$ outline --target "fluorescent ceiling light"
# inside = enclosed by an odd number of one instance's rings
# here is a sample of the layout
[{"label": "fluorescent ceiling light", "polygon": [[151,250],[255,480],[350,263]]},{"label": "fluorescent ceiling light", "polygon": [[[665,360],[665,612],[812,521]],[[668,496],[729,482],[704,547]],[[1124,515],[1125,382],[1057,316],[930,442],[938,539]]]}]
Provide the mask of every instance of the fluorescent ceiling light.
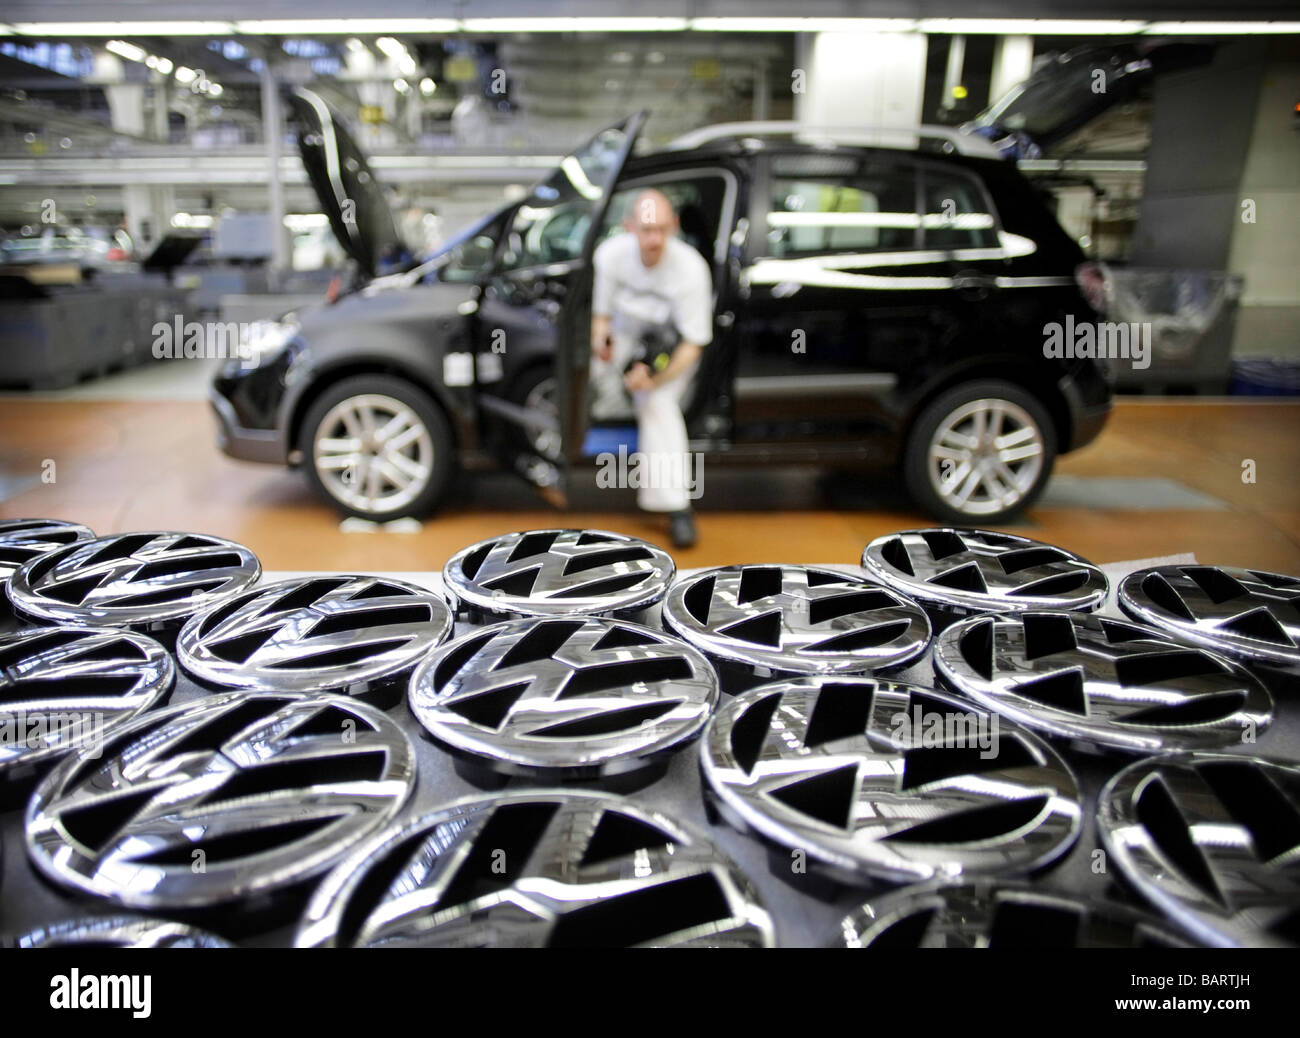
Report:
[{"label": "fluorescent ceiling light", "polygon": [[405,55],[407,50],[400,42],[393,38],[388,36],[381,36],[376,41],[376,45],[379,50],[389,57],[395,60]]},{"label": "fluorescent ceiling light", "polygon": [[419,86],[421,93],[427,96],[432,95],[436,92],[437,86],[434,80],[429,77],[425,77],[420,80]]},{"label": "fluorescent ceiling light", "polygon": [[458,30],[457,19],[439,18],[346,19],[295,19],[238,21],[234,24],[238,32],[251,35],[289,35],[300,36],[323,35],[357,35],[405,33],[452,33]]},{"label": "fluorescent ceiling light", "polygon": [[159,57],[157,63],[156,70],[165,75],[169,74],[173,71],[174,65],[170,59],[163,57]]},{"label": "fluorescent ceiling light", "polygon": [[465,31],[492,33],[634,31],[678,31],[688,28],[688,19],[673,17],[543,17],[465,18],[460,23]]},{"label": "fluorescent ceiling light", "polygon": [[1151,35],[1234,35],[1257,34],[1300,34],[1300,22],[1217,22],[1168,21],[1164,22],[1151,22],[1145,27],[1144,32]]},{"label": "fluorescent ceiling light", "polygon": [[901,32],[915,30],[916,19],[784,17],[712,17],[691,19],[690,28],[699,31],[753,32]]},{"label": "fluorescent ceiling light", "polygon": [[1023,35],[1122,35],[1141,32],[1148,23],[1143,20],[1032,19],[928,18],[919,20],[918,27],[924,33]]},{"label": "fluorescent ceiling light", "polygon": [[179,66],[175,72],[175,79],[182,84],[188,84],[195,80],[197,74],[194,70],[186,66]]},{"label": "fluorescent ceiling light", "polygon": [[230,22],[202,21],[142,22],[65,22],[13,23],[12,27],[18,34],[34,36],[57,36],[109,37],[153,35],[166,36],[220,36],[233,34],[234,29]]},{"label": "fluorescent ceiling light", "polygon": [[220,97],[224,93],[224,88],[218,83],[213,83],[209,84],[208,91],[209,95],[214,98]]},{"label": "fluorescent ceiling light", "polygon": [[148,56],[146,51],[139,47],[121,40],[114,39],[107,42],[104,47],[110,52],[134,62],[144,61]]}]

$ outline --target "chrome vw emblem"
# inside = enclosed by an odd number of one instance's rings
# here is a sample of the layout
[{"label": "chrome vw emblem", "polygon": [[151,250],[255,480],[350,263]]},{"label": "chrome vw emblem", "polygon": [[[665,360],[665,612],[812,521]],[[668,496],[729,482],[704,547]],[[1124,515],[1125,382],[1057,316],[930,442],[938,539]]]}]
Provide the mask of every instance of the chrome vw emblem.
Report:
[{"label": "chrome vw emblem", "polygon": [[1167,566],[1130,573],[1120,584],[1117,597],[1122,610],[1134,619],[1151,624],[1175,636],[1253,664],[1262,664],[1289,670],[1300,670],[1300,578],[1239,568],[1204,566]]},{"label": "chrome vw emblem", "polygon": [[0,583],[8,577],[23,564],[48,552],[75,542],[91,539],[96,535],[85,526],[62,521],[47,519],[12,519],[0,521]]},{"label": "chrome vw emblem", "polygon": [[909,881],[991,872],[1025,873],[1055,860],[1073,844],[1081,825],[1080,793],[1070,769],[1047,745],[1024,730],[956,697],[907,685],[862,678],[818,677],[775,683],[750,690],[722,706],[701,743],[703,778],[714,807],[737,828],[754,831],[789,854],[800,852],[834,878],[857,882],[865,877]]},{"label": "chrome vw emblem", "polygon": [[72,920],[38,928],[17,938],[13,945],[18,948],[104,947],[121,948],[233,948],[232,944],[221,937],[190,925],[168,920],[131,916],[111,916],[96,918]]},{"label": "chrome vw emblem", "polygon": [[770,947],[773,943],[772,923],[745,877],[703,837],[664,815],[615,796],[539,791],[506,796],[464,799],[368,840],[325,878],[310,901],[297,935],[297,946],[466,947],[580,947],[643,946]]},{"label": "chrome vw emblem", "polygon": [[922,654],[928,645],[931,625],[922,610],[911,600],[877,584],[834,570],[794,565],[750,565],[710,569],[677,581],[670,591],[663,608],[664,625],[714,658],[722,666],[745,673],[739,684],[791,673],[856,673],[904,666]]},{"label": "chrome vw emblem", "polygon": [[864,551],[861,565],[873,576],[928,607],[953,612],[1005,612],[1031,609],[1094,610],[1104,603],[1110,585],[1101,569],[1066,550],[1023,537],[985,531],[957,529],[928,529],[899,532],[873,540]]},{"label": "chrome vw emblem", "polygon": [[0,778],[15,777],[74,749],[102,747],[104,739],[124,723],[166,700],[175,682],[175,668],[165,648],[147,636],[110,628],[62,626],[28,629],[0,638]]},{"label": "chrome vw emblem", "polygon": [[294,885],[329,868],[357,841],[391,821],[406,802],[414,784],[413,751],[398,726],[379,711],[341,696],[229,692],[139,717],[114,735],[102,757],[82,752],[65,758],[37,787],[26,812],[26,840],[30,861],[54,883],[138,909],[198,908],[229,902]]},{"label": "chrome vw emblem", "polygon": [[681,746],[698,735],[718,701],[717,677],[704,657],[689,646],[659,632],[626,621],[577,617],[512,621],[479,630],[442,647],[421,664],[412,677],[409,699],[412,712],[438,742],[505,774],[576,778],[630,771]]},{"label": "chrome vw emblem", "polygon": [[1121,904],[1059,893],[1026,884],[985,878],[960,883],[944,882],[915,886],[875,898],[855,909],[840,923],[840,945],[849,948],[885,948],[1032,949],[1186,947],[1187,940],[1158,919]]},{"label": "chrome vw emblem", "polygon": [[213,687],[309,692],[332,691],[360,696],[377,695],[400,684],[422,657],[445,639],[452,627],[451,611],[440,597],[414,585],[385,578],[347,575],[296,579],[263,586],[192,618],[177,637],[177,657],[183,669],[201,683]]},{"label": "chrome vw emblem", "polygon": [[1273,722],[1273,699],[1261,683],[1243,668],[1206,650],[1171,642],[1157,630],[1087,614],[1056,612],[1032,612],[1011,616],[972,617],[947,629],[935,643],[935,670],[951,687],[1014,720],[1053,735],[1126,751],[1148,753],[1185,749],[1217,748],[1252,740]]},{"label": "chrome vw emblem", "polygon": [[675,573],[674,563],[665,551],[638,539],[599,530],[543,530],[503,535],[463,549],[448,560],[443,571],[445,589],[459,609],[466,609],[500,619],[563,614],[612,615],[629,618],[661,600]]},{"label": "chrome vw emblem", "polygon": [[181,533],[147,532],[116,535],[73,544],[25,563],[11,578],[10,595],[16,610],[39,621],[121,625],[151,632],[172,629],[193,613],[253,585],[260,575],[260,563],[249,549],[222,538]]},{"label": "chrome vw emblem", "polygon": [[1293,764],[1228,754],[1191,753],[1144,760],[1127,767],[1111,779],[1099,796],[1097,821],[1104,848],[1136,890],[1200,941],[1219,946],[1300,946],[1300,876],[1295,865],[1300,858],[1300,768]]}]

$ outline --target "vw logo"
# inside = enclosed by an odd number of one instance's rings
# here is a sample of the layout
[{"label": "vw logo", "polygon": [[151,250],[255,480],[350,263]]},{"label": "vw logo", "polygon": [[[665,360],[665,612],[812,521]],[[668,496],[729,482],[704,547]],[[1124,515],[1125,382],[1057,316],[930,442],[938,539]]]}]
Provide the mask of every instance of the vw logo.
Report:
[{"label": "vw logo", "polygon": [[1252,664],[1300,672],[1300,578],[1260,571],[1214,566],[1168,566],[1134,572],[1120,582],[1118,604],[1133,619],[1150,624],[1174,636]]},{"label": "vw logo", "polygon": [[703,837],[665,815],[611,795],[537,791],[512,795],[463,799],[369,839],[324,879],[309,902],[297,936],[297,946],[444,947],[606,947],[629,946],[771,947],[774,940],[772,923],[745,876]]},{"label": "vw logo", "polygon": [[418,720],[441,745],[501,774],[563,779],[611,775],[634,770],[681,747],[699,734],[718,700],[717,678],[706,659],[691,647],[645,626],[602,618],[575,617],[513,621],[478,630],[440,648],[421,664],[410,681],[409,705]]},{"label": "vw logo", "polygon": [[840,923],[840,945],[847,948],[906,949],[914,948],[999,949],[1145,948],[1186,947],[1187,940],[1155,917],[1117,903],[1063,894],[1021,883],[985,878],[962,882],[943,882],[910,887],[875,898],[850,912]]},{"label": "vw logo", "polygon": [[340,696],[228,692],[145,715],[116,732],[101,756],[83,752],[67,757],[38,785],[25,816],[27,852],[37,870],[58,885],[138,909],[197,909],[236,901],[293,886],[330,868],[359,840],[392,821],[408,799],[414,785],[413,750],[396,724],[376,709]]},{"label": "vw logo", "polygon": [[835,570],[795,565],[746,565],[705,570],[674,583],[662,611],[664,626],[708,654],[718,667],[728,692],[782,675],[822,673],[854,673],[901,668],[919,657],[929,644],[930,624],[922,610],[911,600],[887,588]]},{"label": "vw logo", "polygon": [[1110,586],[1104,572],[1072,552],[1023,537],[977,530],[928,529],[904,531],[875,539],[865,548],[861,563],[868,573],[944,618],[986,612],[1015,612],[1033,609],[1092,611],[1104,603]]},{"label": "vw logo", "polygon": [[831,878],[853,883],[868,878],[907,882],[975,873],[1028,873],[1062,856],[1078,837],[1082,815],[1079,788],[1067,765],[1046,744],[1024,730],[954,696],[906,685],[865,678],[815,677],[759,686],[724,704],[709,725],[700,749],[706,794],[724,819],[743,831],[753,831],[789,857],[817,865]]},{"label": "vw logo", "polygon": [[1089,614],[1054,612],[969,618],[947,629],[935,642],[935,671],[954,689],[1014,720],[1051,735],[1129,752],[1147,753],[1225,747],[1262,733],[1273,721],[1273,699],[1260,682],[1240,666],[1205,650],[1172,642],[1156,630]]},{"label": "vw logo", "polygon": [[676,570],[668,553],[642,540],[606,531],[553,529],[510,534],[478,543],[451,556],[443,570],[444,587],[458,609],[476,618],[503,619],[566,614],[605,615],[630,619],[661,600]]},{"label": "vw logo", "polygon": [[1147,759],[1128,766],[1112,778],[1099,795],[1097,821],[1104,848],[1133,887],[1180,926],[1205,943],[1223,947],[1300,946],[1300,878],[1295,865],[1300,847],[1300,767],[1290,763],[1219,753],[1190,753]]},{"label": "vw logo", "polygon": [[452,629],[452,613],[438,595],[402,581],[367,576],[345,575],[291,580],[263,586],[191,618],[177,638],[177,657],[184,671],[208,687],[313,692],[330,691],[365,697],[383,698],[391,690],[399,698],[411,669],[430,650],[442,642]]},{"label": "vw logo", "polygon": [[0,778],[25,778],[33,768],[78,748],[102,748],[103,741],[120,726],[145,711],[164,702],[174,688],[175,668],[163,646],[146,636],[111,628],[59,626],[27,629],[0,638]]},{"label": "vw logo", "polygon": [[72,920],[38,928],[17,938],[12,944],[17,948],[233,948],[232,944],[221,937],[190,925],[169,920],[130,916],[110,916],[98,918]]},{"label": "vw logo", "polygon": [[23,564],[48,552],[75,542],[92,539],[95,535],[91,530],[81,525],[52,519],[12,519],[0,521],[0,581],[5,580]]},{"label": "vw logo", "polygon": [[260,577],[260,563],[248,548],[220,538],[181,533],[149,532],[116,535],[75,543],[27,562],[10,579],[10,596],[18,613],[47,624],[64,622],[126,626],[149,633],[170,634],[190,615],[251,586]]}]

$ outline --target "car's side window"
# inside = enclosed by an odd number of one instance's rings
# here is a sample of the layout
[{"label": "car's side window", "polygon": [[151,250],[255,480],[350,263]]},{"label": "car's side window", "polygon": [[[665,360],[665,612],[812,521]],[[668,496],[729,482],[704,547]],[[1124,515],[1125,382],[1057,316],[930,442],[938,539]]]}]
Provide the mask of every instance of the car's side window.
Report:
[{"label": "car's side window", "polygon": [[671,174],[659,179],[640,180],[626,186],[621,185],[614,194],[605,215],[597,240],[597,244],[620,232],[629,207],[642,190],[653,188],[663,193],[673,206],[680,223],[679,237],[701,253],[710,263],[714,262],[718,232],[728,183],[721,173],[701,173],[687,177]]},{"label": "car's side window", "polygon": [[923,221],[925,248],[945,250],[998,247],[996,221],[982,190],[974,180],[949,171],[927,168],[923,175],[925,207]]},{"label": "car's side window", "polygon": [[823,155],[775,156],[770,169],[770,196],[765,220],[766,254],[772,258],[789,258],[833,252],[866,252],[908,250],[920,247],[915,170],[910,165],[888,163],[873,158]]}]

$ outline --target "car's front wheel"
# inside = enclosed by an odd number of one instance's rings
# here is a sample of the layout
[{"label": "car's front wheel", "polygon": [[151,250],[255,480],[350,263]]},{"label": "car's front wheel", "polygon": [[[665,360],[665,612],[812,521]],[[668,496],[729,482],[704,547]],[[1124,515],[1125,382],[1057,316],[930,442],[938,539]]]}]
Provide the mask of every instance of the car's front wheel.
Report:
[{"label": "car's front wheel", "polygon": [[406,380],[388,375],[365,375],[348,378],[328,388],[311,406],[302,423],[301,445],[308,482],[332,504],[346,514],[379,521],[431,512],[447,486],[454,463],[451,435],[442,410],[425,391]]},{"label": "car's front wheel", "polygon": [[904,480],[915,501],[936,517],[946,522],[992,525],[1003,522],[1030,505],[1041,494],[1051,473],[1057,450],[1054,425],[1044,406],[1025,389],[1003,380],[983,380],[960,385],[943,393],[923,409],[911,428],[903,459]]}]

